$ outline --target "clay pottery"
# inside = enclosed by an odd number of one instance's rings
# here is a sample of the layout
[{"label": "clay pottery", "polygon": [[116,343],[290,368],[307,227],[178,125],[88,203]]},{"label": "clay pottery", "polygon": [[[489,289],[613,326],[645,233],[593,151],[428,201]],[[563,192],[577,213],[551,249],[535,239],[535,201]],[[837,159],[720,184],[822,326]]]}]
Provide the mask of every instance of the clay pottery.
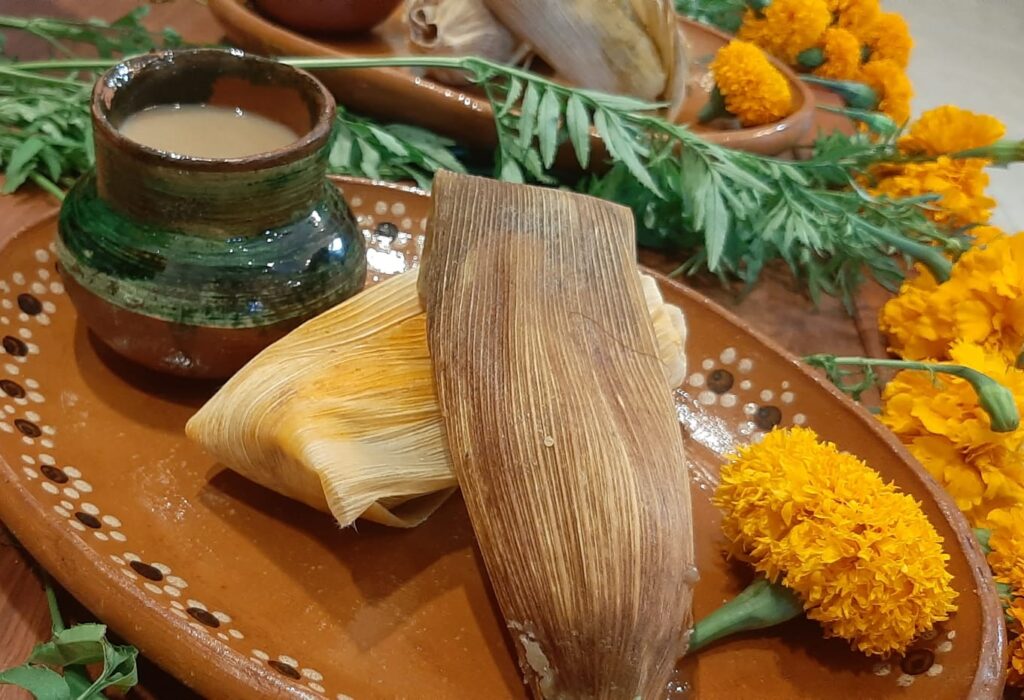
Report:
[{"label": "clay pottery", "polygon": [[[155,53],[130,59],[112,68],[97,82],[91,102],[97,165],[74,185],[61,208],[57,250],[60,273],[83,320],[100,340],[123,356],[151,368],[184,376],[218,378],[229,376],[256,353],[300,323],[361,289],[365,274],[365,243],[345,202],[325,175],[335,108],[333,97],[309,74],[269,60],[233,51],[201,49]],[[153,149],[125,138],[117,129],[130,114],[154,105],[197,103],[237,108],[278,121],[301,136],[280,149],[241,158],[215,159],[182,156]]]},{"label": "clay pottery", "polygon": [[302,31],[317,33],[355,33],[368,30],[384,21],[402,0],[255,0],[255,4],[260,11],[284,25]]}]

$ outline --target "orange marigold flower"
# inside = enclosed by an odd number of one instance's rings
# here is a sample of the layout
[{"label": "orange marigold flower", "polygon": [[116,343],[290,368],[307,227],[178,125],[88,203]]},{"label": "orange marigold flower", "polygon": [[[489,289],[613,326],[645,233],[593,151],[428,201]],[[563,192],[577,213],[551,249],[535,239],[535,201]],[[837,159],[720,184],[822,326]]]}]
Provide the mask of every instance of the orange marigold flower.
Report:
[{"label": "orange marigold flower", "polygon": [[901,150],[909,154],[921,154],[933,156],[945,155],[993,144],[1005,135],[1005,125],[993,116],[975,113],[952,105],[947,105],[929,110],[921,115],[910,127],[905,135],[898,140]]},{"label": "orange marigold flower", "polygon": [[826,635],[844,638],[864,654],[883,654],[904,649],[913,639],[955,610],[955,597],[941,538],[913,498],[900,492],[854,455],[839,451],[834,444],[820,441],[810,429],[795,428],[770,432],[760,443],[739,448],[723,468],[713,503],[723,510],[723,530],[736,557],[748,562],[769,580],[784,585],[801,597],[806,615],[822,624]]},{"label": "orange marigold flower", "polygon": [[855,35],[845,29],[834,27],[827,29],[823,38],[822,46],[825,62],[814,70],[814,74],[827,78],[839,80],[856,80],[860,77],[861,63],[861,45]]},{"label": "orange marigold flower", "polygon": [[871,60],[862,67],[862,80],[875,90],[879,98],[878,110],[890,116],[898,125],[907,122],[910,116],[910,104],[913,93],[911,82],[902,68],[896,62],[886,59]]},{"label": "orange marigold flower", "polygon": [[926,212],[935,222],[960,227],[986,223],[996,202],[985,193],[990,179],[984,168],[985,160],[977,159],[955,160],[944,155],[933,161],[883,166],[874,170],[877,181],[871,191],[877,195],[884,195],[894,199],[930,194],[938,195],[939,199],[931,204],[932,208]]},{"label": "orange marigold flower", "polygon": [[793,107],[793,98],[789,82],[768,59],[762,50],[753,44],[738,40],[734,40],[718,51],[710,66],[716,84],[724,99],[726,109],[745,126],[755,126],[776,121],[792,113]]},{"label": "orange marigold flower", "polygon": [[[948,375],[936,375],[920,370],[903,370],[888,382],[883,392],[881,420],[901,441],[935,479],[948,491],[958,506],[975,526],[985,526],[993,511],[1024,502],[1024,429],[1008,432],[993,432],[990,418],[981,406],[975,390],[966,380]],[[1024,372],[1009,365],[1004,358],[974,344],[958,342],[949,351],[952,362],[982,372],[1009,389],[1014,395],[1018,411],[1024,412]]]},{"label": "orange marigold flower", "polygon": [[832,15],[825,0],[773,0],[760,17],[749,9],[745,15],[743,23],[737,35],[740,39],[754,43],[770,53],[789,63],[793,63],[800,52],[817,44],[832,21]]},{"label": "orange marigold flower", "polygon": [[1024,686],[1024,599],[1016,598],[1006,612],[1010,621],[1008,625],[1009,647],[1009,662],[1007,676],[1007,685],[1014,687]]},{"label": "orange marigold flower", "polygon": [[848,29],[856,35],[858,39],[865,40],[868,36],[870,30],[881,14],[880,0],[827,0],[829,8],[835,18],[836,25],[842,28]]},{"label": "orange marigold flower", "polygon": [[910,360],[945,359],[955,333],[955,322],[952,308],[937,308],[932,302],[938,285],[930,272],[922,265],[918,264],[901,286],[898,295],[888,300],[880,311],[879,328],[888,338],[890,351]]},{"label": "orange marigold flower", "polygon": [[889,12],[880,14],[876,20],[868,27],[865,43],[870,50],[871,60],[886,59],[892,60],[904,69],[908,66],[913,43],[909,28],[904,18],[898,13]]},{"label": "orange marigold flower", "polygon": [[994,511],[989,516],[987,525],[990,532],[988,561],[996,580],[1009,586],[1014,596],[1024,596],[1024,503],[1013,507]]}]

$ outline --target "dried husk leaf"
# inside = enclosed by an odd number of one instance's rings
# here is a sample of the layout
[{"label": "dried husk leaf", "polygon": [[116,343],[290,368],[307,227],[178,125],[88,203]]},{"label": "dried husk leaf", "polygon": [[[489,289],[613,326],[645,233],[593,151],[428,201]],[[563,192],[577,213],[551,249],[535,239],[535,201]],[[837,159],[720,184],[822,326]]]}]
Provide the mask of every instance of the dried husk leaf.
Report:
[{"label": "dried husk leaf", "polygon": [[685,651],[695,571],[689,488],[680,429],[657,350],[657,341],[636,272],[633,215],[627,208],[577,194],[440,172],[433,183],[433,214],[419,281],[427,312],[427,332],[440,406],[455,470],[494,592],[514,641],[525,677],[537,698],[616,700],[663,698],[675,661]]},{"label": "dried husk leaf", "polygon": [[[332,514],[344,528],[360,517],[390,526],[409,527],[420,524],[452,493],[456,485],[440,418],[426,338],[425,318],[416,288],[416,270],[382,282],[299,327],[248,363],[188,423],[186,432],[225,465],[268,488]],[[674,387],[682,382],[686,372],[683,348],[686,330],[679,309],[665,304],[653,278],[641,274],[667,376]]]},{"label": "dried husk leaf", "polygon": [[689,70],[687,45],[672,0],[483,0],[488,8],[516,35],[533,46],[537,53],[561,75],[577,86],[667,103],[667,116],[672,119],[679,113],[685,96]]},{"label": "dried husk leaf", "polygon": [[[515,37],[488,9],[481,0],[405,0],[405,14],[410,46],[414,52],[426,55],[449,56],[477,56],[508,64],[516,64],[525,60],[531,53],[529,45]],[[424,71],[427,76],[451,85],[466,85],[469,81],[464,73],[452,70],[429,68]]]}]

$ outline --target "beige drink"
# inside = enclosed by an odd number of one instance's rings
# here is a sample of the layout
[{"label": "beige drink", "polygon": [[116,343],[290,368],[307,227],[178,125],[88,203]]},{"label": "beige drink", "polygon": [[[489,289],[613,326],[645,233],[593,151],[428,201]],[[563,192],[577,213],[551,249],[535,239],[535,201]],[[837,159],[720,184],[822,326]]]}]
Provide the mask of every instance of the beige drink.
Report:
[{"label": "beige drink", "polygon": [[290,128],[256,113],[223,107],[200,104],[167,104],[148,108],[131,115],[124,121],[119,130],[125,137],[148,147],[179,155],[206,158],[238,158],[275,150],[293,143],[299,136]]}]

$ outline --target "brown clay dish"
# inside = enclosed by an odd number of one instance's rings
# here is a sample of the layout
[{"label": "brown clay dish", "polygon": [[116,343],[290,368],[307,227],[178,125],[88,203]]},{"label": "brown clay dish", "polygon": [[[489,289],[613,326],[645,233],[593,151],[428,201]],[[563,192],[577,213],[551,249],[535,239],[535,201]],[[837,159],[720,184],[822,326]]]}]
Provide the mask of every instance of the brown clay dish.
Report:
[{"label": "brown clay dish", "polygon": [[[522,699],[526,697],[480,562],[462,501],[455,497],[420,528],[402,531],[365,524],[341,532],[329,517],[272,493],[215,464],[183,436],[183,424],[216,388],[130,368],[88,335],[53,270],[54,219],[20,232],[1,252],[0,273],[0,517],[43,565],[96,615],[146,654],[206,696],[220,698],[322,697],[331,698]],[[669,698],[795,700],[841,696],[880,699],[983,700],[1000,697],[1003,651],[999,607],[977,545],[955,507],[878,423],[784,352],[693,291],[661,277],[665,299],[680,306],[688,318],[690,375],[676,399],[692,475],[700,584],[696,588],[695,613],[700,618],[745,586],[748,572],[725,561],[720,552],[719,516],[709,502],[722,452],[776,425],[806,424],[861,457],[920,501],[946,544],[960,608],[955,617],[901,658],[869,661],[805,621],[721,643],[680,664]],[[413,190],[343,179],[342,186],[370,243],[368,283],[416,264],[428,208],[428,198]]]},{"label": "brown clay dish", "polygon": [[[477,147],[493,147],[496,142],[491,106],[480,95],[424,79],[411,70],[393,68],[317,71],[317,75],[345,107],[386,120],[417,124]],[[279,56],[345,57],[409,55],[400,8],[370,33],[358,36],[302,35],[279,25],[255,11],[243,0],[209,0],[209,7],[224,29],[229,40],[248,51]],[[789,81],[796,99],[796,112],[781,121],[760,127],[731,130],[721,130],[695,124],[697,115],[706,102],[713,87],[706,60],[731,39],[729,35],[684,18],[679,18],[691,47],[691,72],[689,93],[679,118],[709,141],[741,150],[770,155],[782,153],[796,145],[815,120],[814,100],[808,87],[786,65],[771,59]]]},{"label": "brown clay dish", "polygon": [[264,13],[285,25],[300,31],[350,33],[362,32],[372,28],[388,17],[401,0],[255,0],[255,4]]}]

